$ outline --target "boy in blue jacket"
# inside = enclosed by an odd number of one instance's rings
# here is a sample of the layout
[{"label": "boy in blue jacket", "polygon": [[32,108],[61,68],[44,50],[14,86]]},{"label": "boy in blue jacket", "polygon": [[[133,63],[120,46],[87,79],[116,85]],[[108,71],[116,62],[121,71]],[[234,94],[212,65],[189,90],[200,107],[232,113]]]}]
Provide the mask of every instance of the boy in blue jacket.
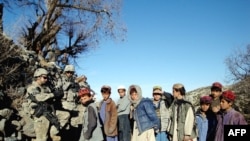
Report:
[{"label": "boy in blue jacket", "polygon": [[155,132],[159,132],[159,127],[160,123],[155,111],[153,103],[151,99],[142,97],[142,93],[141,88],[137,85],[132,85],[128,88],[128,92],[129,98],[132,104],[131,113],[134,120],[133,134],[132,137],[131,141],[155,141]]},{"label": "boy in blue jacket", "polygon": [[198,141],[206,141],[208,131],[208,127],[209,121],[207,115],[208,117],[207,113],[209,110],[210,106],[212,102],[212,98],[210,96],[206,95],[207,96],[202,96],[200,99],[200,106],[196,114],[196,119],[198,130]]}]

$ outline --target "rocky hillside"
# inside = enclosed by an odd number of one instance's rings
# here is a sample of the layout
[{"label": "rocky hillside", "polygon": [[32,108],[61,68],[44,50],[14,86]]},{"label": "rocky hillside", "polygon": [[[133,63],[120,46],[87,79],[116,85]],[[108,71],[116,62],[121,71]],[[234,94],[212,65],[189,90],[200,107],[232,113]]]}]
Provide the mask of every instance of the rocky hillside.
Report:
[{"label": "rocky hillside", "polygon": [[[244,84],[243,86],[243,82],[240,82],[229,86],[225,86],[223,90],[230,89],[234,91],[236,95],[236,99],[235,103],[234,108],[242,113],[245,117],[249,124],[250,124],[250,107],[249,109],[250,103],[250,95],[249,90]],[[204,95],[209,95],[210,93],[210,86],[205,87],[199,88],[189,92],[187,92],[187,97],[186,95],[187,100],[189,100],[197,109],[199,105],[199,98]]]}]

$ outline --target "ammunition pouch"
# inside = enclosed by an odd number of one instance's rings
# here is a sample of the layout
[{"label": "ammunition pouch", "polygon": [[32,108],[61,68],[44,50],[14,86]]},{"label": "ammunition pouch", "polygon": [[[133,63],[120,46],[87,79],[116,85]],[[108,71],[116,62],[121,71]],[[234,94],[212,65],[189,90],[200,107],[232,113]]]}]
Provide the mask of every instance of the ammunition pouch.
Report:
[{"label": "ammunition pouch", "polygon": [[59,88],[55,88],[57,89],[54,89],[53,93],[56,99],[61,99],[63,97],[64,93],[63,89]]},{"label": "ammunition pouch", "polygon": [[79,84],[75,83],[72,82],[72,84],[71,82],[66,90],[67,92],[70,88],[71,90],[71,91],[75,93],[79,91],[80,87]]},{"label": "ammunition pouch", "polygon": [[70,115],[71,117],[75,117],[79,116],[79,111],[69,110]]}]

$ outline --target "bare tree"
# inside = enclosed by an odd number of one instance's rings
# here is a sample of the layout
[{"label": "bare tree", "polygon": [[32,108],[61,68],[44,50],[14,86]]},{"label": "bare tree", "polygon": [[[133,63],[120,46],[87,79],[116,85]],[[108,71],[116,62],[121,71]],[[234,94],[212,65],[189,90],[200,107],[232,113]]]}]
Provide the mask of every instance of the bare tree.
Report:
[{"label": "bare tree", "polygon": [[[124,40],[126,29],[121,21],[120,16],[121,0],[10,0],[0,0],[0,4],[4,8],[2,12],[0,8],[0,30],[4,29],[0,34],[0,92],[5,94],[13,100],[17,99],[17,97],[21,97],[24,91],[20,90],[28,83],[32,80],[32,75],[36,67],[45,66],[46,68],[46,62],[50,61],[55,62],[62,56],[64,65],[68,63],[69,58],[74,60],[88,51],[100,45],[98,44],[106,39],[115,40]],[[5,17],[3,12],[9,12],[9,15],[13,14],[16,17],[20,17],[22,23],[16,23],[20,29],[9,27],[14,31],[12,33],[20,33],[16,36],[12,36],[4,30],[6,26],[11,26],[12,24],[2,26],[1,21],[5,22]],[[48,55],[52,55],[50,57],[46,58]]]},{"label": "bare tree", "polygon": [[250,111],[249,107],[250,101],[250,45],[247,45],[246,48],[242,49],[237,48],[237,49],[233,51],[233,54],[232,54],[226,58],[225,62],[228,68],[229,72],[229,78],[228,76],[229,81],[233,81],[234,83],[234,85],[232,85],[231,89],[234,90],[237,95],[237,99],[236,104],[238,107],[240,111],[242,111],[249,123],[250,121]]},{"label": "bare tree", "polygon": [[[67,52],[71,58],[77,58],[81,54],[86,51],[92,48],[97,47],[102,40],[106,39],[119,40],[123,40],[125,36],[126,30],[125,26],[120,22],[120,16],[121,0],[20,0],[14,1],[10,5],[12,5],[13,9],[24,9],[20,14],[24,15],[28,17],[28,23],[22,27],[22,35],[13,40],[18,42],[19,44],[29,50],[32,50],[39,54],[39,51],[45,51],[44,58],[46,55],[46,51],[50,48],[57,49],[57,57]],[[24,11],[29,8],[28,12]]]},{"label": "bare tree", "polygon": [[249,79],[250,75],[250,45],[249,45],[245,47],[247,48],[242,49],[238,49],[233,52],[230,56],[226,58],[225,62],[227,66],[230,73],[230,77],[229,78],[234,81],[240,81],[244,80]]}]

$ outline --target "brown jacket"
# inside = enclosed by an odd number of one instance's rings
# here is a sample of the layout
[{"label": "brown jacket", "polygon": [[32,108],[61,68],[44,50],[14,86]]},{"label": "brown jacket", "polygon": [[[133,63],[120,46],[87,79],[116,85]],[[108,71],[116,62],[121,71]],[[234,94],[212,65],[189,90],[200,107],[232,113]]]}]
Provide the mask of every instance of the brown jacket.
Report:
[{"label": "brown jacket", "polygon": [[[117,119],[118,119],[117,115],[117,111],[115,102],[110,98],[107,100],[106,111],[105,115],[104,128],[104,132],[106,136],[116,136],[118,135],[117,124]],[[100,102],[100,108],[103,103],[103,101]]]}]

